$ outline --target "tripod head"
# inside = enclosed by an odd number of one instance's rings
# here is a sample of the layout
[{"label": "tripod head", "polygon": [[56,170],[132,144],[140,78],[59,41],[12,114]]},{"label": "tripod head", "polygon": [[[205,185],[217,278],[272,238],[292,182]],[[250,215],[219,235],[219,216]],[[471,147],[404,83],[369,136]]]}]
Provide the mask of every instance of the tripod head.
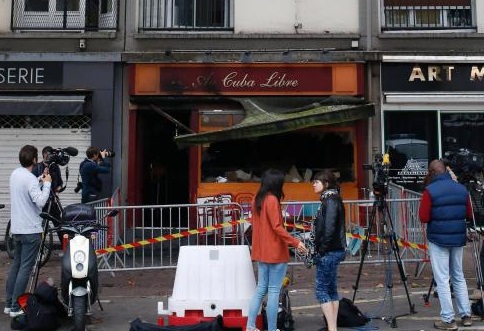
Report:
[{"label": "tripod head", "polygon": [[372,186],[375,199],[379,208],[382,208],[383,206],[384,199],[387,193],[388,182],[388,178],[390,163],[389,154],[387,153],[383,155],[379,154],[375,155],[373,164],[367,164],[363,165],[363,170],[371,170],[374,178]]}]

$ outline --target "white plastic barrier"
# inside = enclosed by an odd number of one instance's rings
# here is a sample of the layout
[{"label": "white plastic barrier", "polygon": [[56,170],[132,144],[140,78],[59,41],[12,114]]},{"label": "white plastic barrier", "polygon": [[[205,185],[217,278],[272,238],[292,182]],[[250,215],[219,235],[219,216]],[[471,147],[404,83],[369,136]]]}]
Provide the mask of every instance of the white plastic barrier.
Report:
[{"label": "white plastic barrier", "polygon": [[233,245],[229,246],[183,246],[180,250],[173,291],[173,295],[168,300],[168,312],[179,317],[184,317],[187,310],[203,310],[203,317],[215,317],[223,314],[224,310],[242,310],[242,316],[248,316],[249,304],[256,287],[256,284],[249,249],[247,245]]}]

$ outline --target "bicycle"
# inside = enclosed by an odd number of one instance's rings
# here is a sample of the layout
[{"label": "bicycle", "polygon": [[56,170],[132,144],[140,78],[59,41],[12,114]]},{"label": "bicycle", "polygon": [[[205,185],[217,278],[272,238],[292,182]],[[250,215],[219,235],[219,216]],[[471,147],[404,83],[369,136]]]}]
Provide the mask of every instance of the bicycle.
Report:
[{"label": "bicycle", "polygon": [[[44,229],[43,236],[46,236],[45,240],[43,240],[42,250],[43,250],[42,256],[42,260],[40,262],[40,266],[44,266],[50,258],[53,248],[53,232],[51,229],[56,225],[52,226],[48,220],[43,219],[42,224],[42,228]],[[9,220],[7,224],[4,240],[6,251],[9,258],[13,259],[15,255],[15,242],[12,235],[11,230],[11,220]],[[62,207],[59,198],[56,194],[51,191],[47,205],[46,211],[50,212],[53,208],[57,208],[58,212],[62,213]],[[45,222],[48,222],[46,227]],[[61,241],[61,236],[59,236]]]}]

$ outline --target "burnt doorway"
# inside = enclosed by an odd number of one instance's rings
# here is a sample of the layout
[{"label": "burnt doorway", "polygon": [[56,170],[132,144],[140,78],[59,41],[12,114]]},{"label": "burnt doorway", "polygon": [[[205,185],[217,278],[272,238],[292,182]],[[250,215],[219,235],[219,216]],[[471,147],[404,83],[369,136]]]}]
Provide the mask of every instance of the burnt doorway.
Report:
[{"label": "burnt doorway", "polygon": [[[138,111],[137,126],[137,144],[140,149],[136,154],[143,159],[139,162],[142,169],[140,178],[142,182],[138,189],[142,197],[142,204],[147,205],[184,204],[189,203],[189,186],[188,165],[189,161],[187,149],[179,149],[173,139],[177,133],[178,128],[175,124],[153,111],[144,109]],[[190,110],[177,110],[175,111],[165,111],[168,115],[187,126],[189,126],[190,116]]]}]

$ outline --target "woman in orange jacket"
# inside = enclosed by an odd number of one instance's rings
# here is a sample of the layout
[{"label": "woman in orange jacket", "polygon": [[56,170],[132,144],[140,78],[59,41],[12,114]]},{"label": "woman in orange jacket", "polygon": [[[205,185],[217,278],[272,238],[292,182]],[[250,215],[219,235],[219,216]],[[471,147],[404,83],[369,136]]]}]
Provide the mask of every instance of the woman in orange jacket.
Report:
[{"label": "woman in orange jacket", "polygon": [[268,293],[267,308],[268,331],[277,331],[277,321],[279,293],[287,268],[287,264],[290,260],[289,251],[289,245],[296,248],[301,252],[307,252],[305,245],[297,239],[293,237],[285,230],[282,217],[281,202],[283,196],[284,172],[274,169],[266,170],[261,179],[261,186],[252,203],[252,259],[258,263],[258,284],[250,304],[246,331],[256,331],[255,322],[264,297]]}]

